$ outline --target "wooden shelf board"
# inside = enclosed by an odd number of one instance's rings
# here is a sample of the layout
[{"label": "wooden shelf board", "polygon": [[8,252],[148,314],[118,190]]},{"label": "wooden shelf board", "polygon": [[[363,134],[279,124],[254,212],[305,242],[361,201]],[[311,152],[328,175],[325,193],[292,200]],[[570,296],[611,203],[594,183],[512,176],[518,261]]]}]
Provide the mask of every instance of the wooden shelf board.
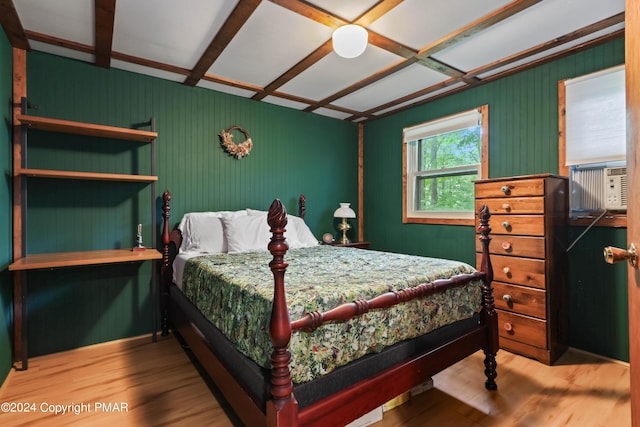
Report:
[{"label": "wooden shelf board", "polygon": [[133,251],[130,249],[119,249],[75,252],[65,252],[57,253],[28,255],[18,259],[8,266],[10,271],[18,271],[36,269],[43,269],[64,267],[131,262],[161,259],[163,255],[155,249],[151,248],[141,251]]},{"label": "wooden shelf board", "polygon": [[55,119],[26,115],[18,115],[16,118],[21,124],[26,125],[30,128],[47,131],[76,134],[99,137],[128,140],[142,142],[151,142],[157,138],[157,132],[147,131],[86,123]]},{"label": "wooden shelf board", "polygon": [[153,182],[158,180],[157,176],[127,174],[98,173],[94,172],[60,171],[60,170],[33,169],[27,168],[22,168],[15,171],[15,176],[23,175],[25,176],[47,178],[89,180],[114,181],[143,182]]}]

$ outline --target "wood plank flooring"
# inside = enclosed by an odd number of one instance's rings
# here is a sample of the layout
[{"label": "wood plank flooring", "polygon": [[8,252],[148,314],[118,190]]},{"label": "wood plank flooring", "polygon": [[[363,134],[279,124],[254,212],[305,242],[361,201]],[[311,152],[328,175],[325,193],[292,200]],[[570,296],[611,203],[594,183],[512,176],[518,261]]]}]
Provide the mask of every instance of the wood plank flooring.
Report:
[{"label": "wood plank flooring", "polygon": [[[0,426],[81,426],[115,425],[119,427],[134,426],[240,426],[239,422],[215,389],[200,374],[174,337],[159,338],[158,343],[151,343],[149,336],[81,348],[67,352],[30,359],[29,370],[12,372],[0,391],[0,402],[8,402],[11,409],[31,412],[6,412],[4,405],[0,414]],[[470,427],[520,426],[526,427],[575,426],[583,427],[612,426],[621,427],[630,426],[629,387],[629,369],[627,365],[570,350],[552,367],[503,351],[498,354],[498,392],[489,392],[484,389],[482,354],[477,353],[434,377],[435,388],[413,398],[408,402],[384,414],[384,419],[373,426]]]}]

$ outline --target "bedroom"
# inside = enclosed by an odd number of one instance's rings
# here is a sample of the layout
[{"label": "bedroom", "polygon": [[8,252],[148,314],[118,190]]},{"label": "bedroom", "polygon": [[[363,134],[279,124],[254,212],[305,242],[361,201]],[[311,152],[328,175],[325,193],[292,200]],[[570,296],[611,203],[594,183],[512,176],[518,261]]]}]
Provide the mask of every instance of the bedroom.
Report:
[{"label": "bedroom", "polygon": [[[302,191],[309,198],[308,221],[316,235],[335,231],[332,214],[340,201],[351,201],[355,207],[358,199],[357,125],[333,119],[118,70],[98,68],[85,63],[33,51],[29,53],[27,67],[29,99],[40,107],[38,114],[62,118],[123,125],[155,116],[158,130],[158,192],[168,188],[175,194],[172,214],[175,221],[187,210],[251,208],[265,209],[274,197],[283,197],[288,210],[295,209],[295,196]],[[386,142],[398,139],[403,126],[489,103],[492,137],[491,177],[557,172],[557,81],[624,63],[624,39],[620,38],[547,64],[365,124],[364,132],[366,144],[364,170],[364,235],[375,249],[441,256],[473,262],[473,227],[402,224],[399,210],[391,204],[400,200],[401,154]],[[139,270],[98,269],[98,273],[66,272],[35,273],[30,290],[30,352],[32,356],[148,333],[150,313],[148,288],[149,266],[142,266]],[[628,335],[625,270],[622,266],[609,267],[601,262],[600,248],[607,245],[626,247],[626,230],[595,226],[569,254],[570,296],[570,346],[619,360],[628,360]],[[8,227],[2,245],[5,261],[1,275],[2,340],[2,379],[10,369],[12,278],[6,267],[11,260],[11,186],[3,187],[2,223]],[[44,230],[53,222],[60,236],[71,235],[84,242],[93,242],[95,231],[91,224],[63,210],[70,196],[56,192],[49,195],[55,209],[43,208],[34,224]],[[255,144],[250,157],[234,162],[217,145],[217,132],[233,124],[240,124],[250,132]],[[91,188],[80,185],[77,190],[87,199],[86,212],[105,209],[112,204],[121,206],[109,215],[116,219],[138,208],[124,203],[117,189],[107,199],[91,193]],[[2,47],[3,92],[8,100],[11,92],[11,46],[4,36]],[[120,239],[135,238],[134,227],[122,227]],[[3,136],[3,152],[10,153],[10,136]],[[32,248],[45,250],[47,242],[35,240]],[[575,239],[585,228],[573,226],[570,233]],[[102,231],[97,239],[110,243],[108,232]],[[145,241],[150,241],[151,227],[144,224]],[[610,318],[611,322],[600,322],[593,312]],[[456,241],[470,242],[465,250]],[[612,281],[605,290],[599,282]],[[65,245],[71,243],[62,241],[47,244]],[[40,192],[49,193],[52,188],[42,188]],[[12,169],[8,158],[5,170]]]}]

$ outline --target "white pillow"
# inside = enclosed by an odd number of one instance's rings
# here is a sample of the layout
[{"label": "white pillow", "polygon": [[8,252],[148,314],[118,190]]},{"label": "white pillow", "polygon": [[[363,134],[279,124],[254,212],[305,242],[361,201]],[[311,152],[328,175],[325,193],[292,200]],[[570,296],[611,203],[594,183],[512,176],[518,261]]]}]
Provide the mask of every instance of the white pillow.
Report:
[{"label": "white pillow", "polygon": [[262,215],[250,215],[220,218],[222,222],[226,241],[228,244],[228,253],[239,253],[259,251],[266,251],[271,236],[270,229],[267,222],[266,214]]},{"label": "white pillow", "polygon": [[[221,217],[226,240],[228,244],[228,253],[239,253],[268,250],[268,244],[272,236],[267,220],[267,212],[253,211],[247,216]],[[302,219],[294,216],[288,216],[288,223],[286,227],[285,236],[290,249],[314,246],[319,244]],[[303,241],[299,236],[299,229],[302,229]]]},{"label": "white pillow", "polygon": [[188,213],[184,215],[178,227],[183,236],[180,252],[219,253],[227,252],[228,246],[225,236],[221,217],[247,216],[245,209],[240,211],[230,211],[202,212]]},{"label": "white pillow", "polygon": [[268,211],[261,210],[257,210],[248,208],[246,210],[247,215],[252,215],[256,216],[257,215],[261,215],[268,214]]},{"label": "white pillow", "polygon": [[[296,248],[316,246],[319,242],[303,219],[297,216],[288,214],[287,216],[288,222],[286,227],[287,231],[285,234],[290,248]],[[266,211],[247,209],[247,214],[252,216],[267,215]]]},{"label": "white pillow", "polygon": [[287,227],[292,227],[292,232],[295,231],[297,243],[297,247],[308,247],[315,246],[319,245],[319,241],[313,234],[306,223],[302,218],[292,215],[288,215],[288,223]]}]

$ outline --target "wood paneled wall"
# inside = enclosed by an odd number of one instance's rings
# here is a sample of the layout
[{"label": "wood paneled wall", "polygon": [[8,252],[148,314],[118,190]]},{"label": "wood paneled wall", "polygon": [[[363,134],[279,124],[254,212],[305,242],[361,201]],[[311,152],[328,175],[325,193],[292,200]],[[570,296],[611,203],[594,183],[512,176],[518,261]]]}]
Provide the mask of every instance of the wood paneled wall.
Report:
[{"label": "wood paneled wall", "polygon": [[[479,87],[423,105],[365,125],[364,166],[364,201],[366,214],[364,228],[373,248],[432,256],[442,256],[460,259],[473,264],[474,233],[472,227],[405,224],[401,222],[402,128],[486,104],[489,108],[490,178],[542,173],[558,173],[558,110],[557,81],[624,63],[624,40],[620,39],[597,47]],[[610,267],[601,260],[602,240],[609,240],[610,244],[625,247],[624,234],[612,229],[598,229],[587,234],[569,253],[570,307],[571,322],[570,345],[610,357],[624,360],[628,358],[628,330],[626,302],[626,280],[623,275],[611,274]],[[573,239],[582,232],[584,228],[576,228],[570,233]],[[607,326],[600,320],[603,314],[612,326]],[[607,277],[606,291],[603,291],[603,277]],[[589,253],[589,262],[585,262],[584,254]]]},{"label": "wood paneled wall", "polygon": [[[28,93],[32,102],[40,106],[33,114],[122,126],[128,126],[155,115],[159,134],[157,160],[158,194],[168,187],[174,195],[172,218],[176,224],[184,212],[191,210],[265,208],[274,197],[280,197],[289,211],[295,211],[297,193],[307,194],[309,223],[316,235],[335,231],[332,214],[339,201],[358,201],[357,125],[352,124],[118,70],[106,70],[76,61],[34,52],[28,55]],[[490,84],[364,125],[364,229],[374,248],[463,259],[473,264],[474,232],[473,227],[401,224],[401,127],[487,103],[490,107],[491,177],[557,171],[557,80],[576,76],[624,62],[623,41],[616,41]],[[63,270],[37,278],[30,294],[32,320],[30,338],[32,354],[41,354],[141,333],[149,331],[149,270],[145,268],[105,270],[100,280],[93,269]],[[69,185],[63,182],[42,184],[36,190],[45,200],[32,200],[30,224],[46,238],[28,236],[30,248],[45,250],[51,245],[128,245],[134,234],[132,227],[148,208],[143,188],[138,201],[126,201],[127,189],[78,187],[77,200],[69,200],[69,196],[51,197],[58,185]],[[608,294],[594,298],[604,266],[594,261],[591,272],[577,267],[581,261],[570,252],[570,270],[572,326],[571,345],[618,359],[625,359],[625,284],[616,276]],[[256,144],[249,158],[233,161],[218,147],[217,132],[234,124],[247,128]],[[575,253],[588,252],[604,238],[611,244],[625,247],[624,237],[612,230],[603,229],[584,237]],[[618,331],[612,335],[588,312],[604,299]],[[5,268],[0,275],[0,319],[9,317],[10,303],[10,276]],[[100,166],[115,159],[99,160],[98,154],[81,154],[70,147],[70,157],[54,157],[55,161],[71,161],[81,165]],[[124,165],[133,158],[131,152],[107,152]],[[3,341],[10,328],[0,326],[0,354],[10,354]],[[0,41],[0,56],[10,58],[10,46],[4,40]],[[0,70],[0,92],[9,78],[10,70]],[[10,242],[0,242],[0,249],[9,259]],[[157,231],[159,224],[145,224],[145,232]],[[68,209],[69,201],[80,205],[80,213]],[[11,211],[0,205],[0,215],[9,216]]]},{"label": "wood paneled wall", "polygon": [[[358,130],[355,124],[142,75],[114,69],[107,70],[77,61],[31,51],[27,57],[27,83],[30,102],[39,106],[29,114],[126,127],[155,117],[158,134],[156,168],[158,178],[155,208],[159,210],[161,193],[167,188],[173,193],[171,219],[176,225],[186,211],[196,211],[252,208],[266,210],[274,198],[280,198],[290,213],[297,213],[297,199],[302,192],[307,198],[308,223],[317,236],[336,231],[332,214],[341,201],[357,202]],[[30,354],[36,355],[148,332],[151,324],[149,293],[150,265],[113,267],[92,267],[30,273],[29,318]],[[150,188],[134,184],[31,180],[29,184],[29,206],[27,242],[30,253],[58,250],[79,250],[126,247],[133,245],[137,223],[142,223],[145,243],[149,244],[153,232],[159,234],[161,217],[158,210],[156,225],[150,223]],[[28,161],[40,167],[53,163],[62,168],[123,172],[140,163],[141,173],[149,174],[148,148],[116,142],[29,132],[29,144],[32,150]],[[220,148],[218,132],[233,125],[239,125],[248,131],[254,143],[252,154],[241,160],[233,159]]]}]

